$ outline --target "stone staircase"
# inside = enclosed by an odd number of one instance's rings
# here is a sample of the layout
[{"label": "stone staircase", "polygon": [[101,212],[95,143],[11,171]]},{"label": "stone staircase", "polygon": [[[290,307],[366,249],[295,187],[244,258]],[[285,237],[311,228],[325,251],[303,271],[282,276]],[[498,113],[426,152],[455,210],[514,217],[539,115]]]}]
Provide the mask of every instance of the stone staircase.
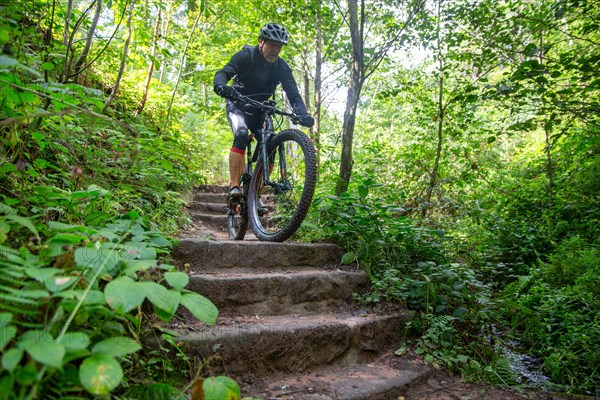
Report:
[{"label": "stone staircase", "polygon": [[189,212],[193,220],[196,227],[208,233],[213,238],[217,238],[224,239],[228,238],[227,233],[227,227],[226,206],[225,197],[227,188],[214,185],[203,185],[198,192],[194,193],[188,206]]},{"label": "stone staircase", "polygon": [[400,344],[404,325],[412,316],[411,312],[398,308],[377,312],[360,308],[353,300],[353,293],[365,293],[370,285],[367,275],[355,266],[340,266],[342,250],[333,244],[271,243],[253,240],[235,241],[226,240],[225,187],[205,186],[194,196],[190,211],[199,229],[211,231],[213,240],[186,238],[181,240],[174,254],[177,263],[186,266],[190,275],[189,288],[209,298],[218,307],[220,314],[216,326],[211,327],[198,322],[179,323],[176,327],[180,334],[177,340],[186,344],[188,355],[207,361],[207,371],[213,374],[226,374],[236,380],[242,388],[242,396],[264,399],[357,399],[397,399],[413,385],[419,384],[429,376],[431,369],[424,365],[392,356]]}]

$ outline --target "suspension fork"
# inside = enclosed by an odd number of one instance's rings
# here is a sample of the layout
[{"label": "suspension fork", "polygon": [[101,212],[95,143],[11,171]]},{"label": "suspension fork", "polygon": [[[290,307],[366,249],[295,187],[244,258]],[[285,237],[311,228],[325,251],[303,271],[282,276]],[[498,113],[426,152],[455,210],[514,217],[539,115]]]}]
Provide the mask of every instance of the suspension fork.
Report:
[{"label": "suspension fork", "polygon": [[263,169],[263,185],[271,185],[271,182],[269,180],[269,167],[270,161],[267,152],[267,145],[271,138],[275,135],[273,127],[273,122],[271,117],[266,111],[263,115],[263,120],[261,132],[262,137],[260,141],[260,154],[264,162],[265,167]]},{"label": "suspension fork", "polygon": [[[270,170],[270,165],[271,161],[267,153],[267,147],[268,143],[275,135],[272,120],[268,115],[263,122],[263,127],[261,131],[262,139],[260,143],[260,154],[264,162],[265,167],[263,170],[263,181],[264,185],[268,185],[273,187],[277,186],[277,184],[269,180]],[[282,182],[287,182],[287,168],[285,158],[284,145],[280,144],[277,149],[278,153],[280,170]]]},{"label": "suspension fork", "polygon": [[263,169],[263,181],[264,185],[270,185],[269,176],[269,165],[270,161],[267,152],[267,146],[268,142],[274,134],[272,130],[264,129],[260,146],[261,157],[265,166]]},{"label": "suspension fork", "polygon": [[245,170],[244,172],[248,174],[250,176],[252,176],[252,147],[251,142],[249,139],[247,146],[247,152],[246,150],[247,160]]},{"label": "suspension fork", "polygon": [[283,146],[283,143],[278,146],[279,165],[280,167],[281,177],[281,181],[285,183],[287,182],[287,167],[285,157],[284,144]]}]

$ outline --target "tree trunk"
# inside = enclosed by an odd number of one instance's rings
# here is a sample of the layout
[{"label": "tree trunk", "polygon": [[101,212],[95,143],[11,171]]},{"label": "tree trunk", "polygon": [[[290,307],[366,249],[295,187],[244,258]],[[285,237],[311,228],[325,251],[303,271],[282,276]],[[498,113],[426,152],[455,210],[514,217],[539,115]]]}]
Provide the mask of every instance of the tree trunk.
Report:
[{"label": "tree trunk", "polygon": [[[52,4],[51,17],[51,21],[44,37],[44,43],[46,48],[53,49],[53,32],[54,20],[56,12],[56,0]],[[43,109],[46,110],[50,107],[51,101],[49,97],[46,97],[43,101]],[[44,69],[44,83],[49,81],[48,71]],[[51,51],[45,53],[44,58],[44,62],[48,62],[49,58],[49,54]],[[41,123],[41,118],[38,118],[36,121],[34,126],[39,127]]]},{"label": "tree trunk", "polygon": [[[553,197],[554,183],[554,164],[552,158],[552,154],[551,125],[546,116],[546,120],[544,122],[545,144],[546,166],[546,173],[548,181],[548,197],[551,202]],[[542,49],[544,48],[543,31],[540,32],[540,33],[538,62],[542,65],[544,64],[544,53]],[[543,96],[543,108],[545,108],[545,101]],[[542,82],[540,84],[542,88],[545,86]]]},{"label": "tree trunk", "polygon": [[309,56],[308,51],[305,51],[303,57],[304,61],[303,76],[303,95],[308,114],[312,114],[312,106],[310,94],[310,79],[308,61]]},{"label": "tree trunk", "polygon": [[[167,2],[164,21],[164,27],[162,27],[162,47],[165,48],[167,44],[166,40],[168,36],[171,17],[171,2]],[[162,60],[159,80],[161,83],[165,83],[164,80],[166,67],[166,64],[163,56]]]},{"label": "tree trunk", "polygon": [[441,46],[439,19],[441,18],[441,0],[438,0],[438,19],[437,36],[438,66],[439,75],[438,84],[438,112],[437,145],[435,159],[425,197],[422,213],[423,217],[426,217],[433,191],[438,181],[439,167],[441,156],[443,140],[443,128],[445,112],[445,107],[443,103],[444,75],[444,69],[443,56]]},{"label": "tree trunk", "polygon": [[70,28],[71,16],[73,4],[73,0],[68,0],[65,21],[65,27],[63,35],[63,45],[67,46],[69,42],[69,36]]},{"label": "tree trunk", "polygon": [[75,62],[73,69],[75,78],[77,79],[77,75],[81,72],[83,68],[82,68],[89,53],[91,47],[102,8],[102,0],[97,0],[96,11],[89,30],[84,48]]},{"label": "tree trunk", "polygon": [[186,44],[183,53],[178,71],[178,72],[171,98],[169,104],[166,117],[161,131],[165,132],[169,120],[173,102],[176,94],[178,85],[181,75],[182,70],[185,64],[185,62],[189,45],[194,35],[195,30],[202,15],[203,14],[199,13],[196,19],[192,28]]},{"label": "tree trunk", "polygon": [[314,91],[314,115],[315,123],[311,130],[312,138],[316,149],[317,163],[317,171],[320,164],[320,135],[321,117],[322,95],[322,62],[323,40],[321,22],[321,2],[317,1],[316,30],[316,45],[315,68]]},{"label": "tree trunk", "polygon": [[151,54],[151,59],[142,98],[138,107],[135,112],[135,116],[141,114],[145,106],[148,96],[150,84],[154,70],[157,44],[158,37],[161,20],[161,14],[162,10],[159,6],[159,9],[155,24],[152,43]]},{"label": "tree trunk", "polygon": [[[66,83],[69,76],[70,76],[72,68],[72,64],[74,56],[74,52],[73,43],[75,35],[83,21],[92,8],[96,2],[96,0],[94,0],[86,10],[80,16],[75,24],[71,33],[65,32],[63,36],[68,36],[66,46],[65,61],[62,75],[60,79],[60,83]],[[65,30],[68,30],[69,25],[65,25]]]},{"label": "tree trunk", "polygon": [[127,24],[128,28],[128,36],[125,42],[120,66],[116,81],[112,91],[105,103],[102,112],[104,114],[116,96],[119,88],[126,62],[129,52],[129,45],[131,41],[132,33],[132,20],[135,2],[135,0],[131,0],[129,8],[129,15]]},{"label": "tree trunk", "polygon": [[363,82],[364,63],[363,42],[364,38],[363,34],[364,8],[364,0],[361,0],[361,4],[360,25],[357,0],[349,0],[349,20],[353,53],[352,67],[342,127],[342,150],[340,167],[338,180],[335,191],[337,195],[346,192],[349,184],[353,166],[352,153],[353,137],[358,103]]}]

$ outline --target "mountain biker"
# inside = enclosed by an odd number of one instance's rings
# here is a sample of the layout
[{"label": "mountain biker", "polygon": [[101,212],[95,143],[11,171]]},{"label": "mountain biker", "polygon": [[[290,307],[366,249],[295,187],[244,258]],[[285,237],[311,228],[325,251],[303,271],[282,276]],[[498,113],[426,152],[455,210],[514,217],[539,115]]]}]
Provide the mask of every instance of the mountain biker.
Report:
[{"label": "mountain biker", "polygon": [[[306,107],[299,93],[298,88],[290,67],[279,55],[281,48],[289,42],[289,34],[283,26],[275,23],[268,23],[260,29],[257,46],[246,45],[242,50],[232,56],[230,60],[223,68],[216,72],[213,80],[215,93],[227,99],[226,104],[227,117],[234,135],[233,145],[230,150],[229,158],[230,180],[230,188],[227,198],[229,204],[240,203],[242,194],[238,185],[244,168],[244,157],[249,139],[248,130],[257,136],[261,121],[260,113],[251,114],[251,110],[244,110],[234,102],[241,94],[259,101],[265,101],[273,95],[277,86],[281,84],[293,109],[294,113],[301,116],[299,124],[309,127],[313,126],[314,120],[307,112]],[[228,86],[230,79],[234,79],[232,85]]]}]

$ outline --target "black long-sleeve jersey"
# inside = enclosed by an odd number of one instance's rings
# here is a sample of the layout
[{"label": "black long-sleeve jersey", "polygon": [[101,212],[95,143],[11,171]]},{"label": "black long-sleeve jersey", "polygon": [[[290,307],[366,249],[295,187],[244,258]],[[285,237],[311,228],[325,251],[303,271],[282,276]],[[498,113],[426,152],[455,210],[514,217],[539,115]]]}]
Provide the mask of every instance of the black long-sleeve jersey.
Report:
[{"label": "black long-sleeve jersey", "polygon": [[281,84],[295,113],[302,115],[307,114],[306,107],[299,93],[297,84],[293,76],[291,69],[287,63],[279,57],[272,63],[267,62],[260,52],[258,46],[252,46],[246,45],[242,50],[232,56],[229,62],[215,74],[213,82],[215,87],[219,85],[226,85],[233,78],[233,87],[243,95],[251,96],[258,101],[264,101],[273,95],[278,84]]}]

